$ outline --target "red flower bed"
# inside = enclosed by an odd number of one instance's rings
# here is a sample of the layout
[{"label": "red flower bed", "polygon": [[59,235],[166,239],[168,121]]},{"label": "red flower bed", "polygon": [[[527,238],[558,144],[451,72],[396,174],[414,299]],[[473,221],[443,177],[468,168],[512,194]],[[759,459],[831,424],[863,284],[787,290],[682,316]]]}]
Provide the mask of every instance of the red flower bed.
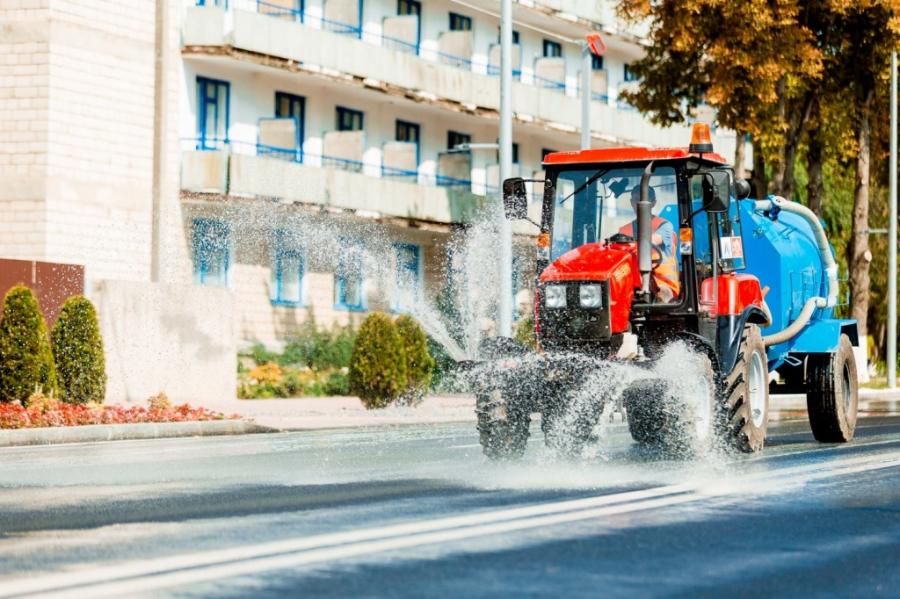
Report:
[{"label": "red flower bed", "polygon": [[110,406],[90,407],[80,405],[60,404],[49,410],[29,409],[15,403],[8,404],[0,403],[0,429],[11,429],[104,424],[147,423],[220,420],[229,419],[241,419],[240,415],[234,414],[230,416],[203,408],[194,408],[187,404],[159,410],[151,410],[141,407],[132,407],[126,408],[118,404]]}]

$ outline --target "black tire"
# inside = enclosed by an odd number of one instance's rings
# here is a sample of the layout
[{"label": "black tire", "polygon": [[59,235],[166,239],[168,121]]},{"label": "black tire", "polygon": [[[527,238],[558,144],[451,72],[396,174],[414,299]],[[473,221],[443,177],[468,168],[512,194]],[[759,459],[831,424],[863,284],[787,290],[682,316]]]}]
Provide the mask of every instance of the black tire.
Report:
[{"label": "black tire", "polygon": [[650,379],[636,381],[622,394],[631,437],[640,445],[661,448],[674,455],[702,455],[711,448],[716,434],[715,418],[717,413],[718,391],[717,377],[709,356],[696,354],[697,364],[691,368],[691,377],[687,388],[683,382],[676,390],[666,381]]},{"label": "black tire", "polygon": [[857,418],[858,396],[858,386],[857,373],[852,345],[847,335],[841,335],[837,351],[832,354],[811,354],[808,358],[806,388],[808,411],[811,429],[816,440],[825,443],[840,443],[850,441],[854,435]]},{"label": "black tire", "polygon": [[726,446],[747,453],[760,451],[763,447],[768,423],[769,401],[768,373],[766,351],[758,325],[752,324],[744,328],[740,347],[735,365],[730,374],[725,379],[719,426],[719,433]]},{"label": "black tire", "polygon": [[526,448],[531,420],[530,412],[513,410],[508,404],[500,389],[490,391],[485,391],[476,395],[477,428],[479,432],[479,439],[485,455],[492,460],[513,460],[521,458]]}]

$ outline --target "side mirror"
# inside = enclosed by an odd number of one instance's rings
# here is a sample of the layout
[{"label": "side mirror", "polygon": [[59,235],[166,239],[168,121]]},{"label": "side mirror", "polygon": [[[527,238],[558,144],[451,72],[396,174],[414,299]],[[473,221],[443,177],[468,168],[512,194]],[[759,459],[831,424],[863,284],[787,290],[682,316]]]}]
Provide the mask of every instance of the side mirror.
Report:
[{"label": "side mirror", "polygon": [[750,183],[744,179],[738,179],[735,181],[735,185],[736,195],[737,199],[741,200],[749,198],[752,192]]},{"label": "side mirror", "polygon": [[503,198],[505,217],[509,220],[519,220],[527,218],[527,193],[524,179],[516,177],[504,180],[502,187]]},{"label": "side mirror", "polygon": [[714,171],[703,176],[702,183],[703,207],[707,212],[714,213],[723,213],[728,211],[731,197],[730,184],[730,180],[728,172],[722,171]]}]

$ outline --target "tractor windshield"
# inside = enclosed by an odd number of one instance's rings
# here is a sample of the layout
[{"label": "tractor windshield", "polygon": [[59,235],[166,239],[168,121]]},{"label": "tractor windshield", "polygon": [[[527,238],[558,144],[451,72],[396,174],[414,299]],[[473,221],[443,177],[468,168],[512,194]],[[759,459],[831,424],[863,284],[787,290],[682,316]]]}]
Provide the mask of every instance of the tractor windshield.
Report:
[{"label": "tractor windshield", "polygon": [[[602,241],[617,233],[622,233],[636,238],[636,216],[631,203],[633,193],[638,194],[643,168],[591,169],[560,171],[555,183],[555,199],[553,205],[551,252],[552,262],[568,251],[586,244]],[[650,199],[654,204],[654,239],[663,241],[659,244],[668,258],[675,257],[678,250],[675,235],[678,221],[677,190],[675,170],[669,166],[656,169],[650,180]]]}]

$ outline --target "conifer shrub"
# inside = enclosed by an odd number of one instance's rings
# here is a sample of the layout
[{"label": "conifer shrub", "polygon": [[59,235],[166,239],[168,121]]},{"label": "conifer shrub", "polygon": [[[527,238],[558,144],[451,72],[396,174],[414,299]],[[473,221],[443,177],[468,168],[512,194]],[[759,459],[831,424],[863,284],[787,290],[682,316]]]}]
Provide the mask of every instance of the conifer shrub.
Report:
[{"label": "conifer shrub", "polygon": [[350,391],[359,397],[367,408],[383,408],[396,399],[406,390],[408,384],[404,346],[396,327],[390,317],[383,313],[376,312],[369,315],[363,322],[356,336],[350,361],[349,372]]},{"label": "conifer shrub", "polygon": [[82,404],[104,401],[107,379],[105,368],[104,348],[96,311],[92,303],[84,296],[73,296],[66,300],[52,331],[52,347],[57,373],[62,391],[61,398],[65,403]]},{"label": "conifer shrub", "polygon": [[430,384],[435,365],[435,359],[430,355],[427,336],[417,321],[408,315],[402,315],[397,320],[395,325],[403,344],[406,357],[407,387],[401,398],[407,405],[417,405],[421,402]]},{"label": "conifer shrub", "polygon": [[3,312],[0,318],[0,402],[8,403],[16,401],[24,402],[37,390],[50,397],[59,396],[56,371],[48,331],[36,299],[32,291],[26,287],[19,285],[14,287],[6,294],[3,304]]}]

